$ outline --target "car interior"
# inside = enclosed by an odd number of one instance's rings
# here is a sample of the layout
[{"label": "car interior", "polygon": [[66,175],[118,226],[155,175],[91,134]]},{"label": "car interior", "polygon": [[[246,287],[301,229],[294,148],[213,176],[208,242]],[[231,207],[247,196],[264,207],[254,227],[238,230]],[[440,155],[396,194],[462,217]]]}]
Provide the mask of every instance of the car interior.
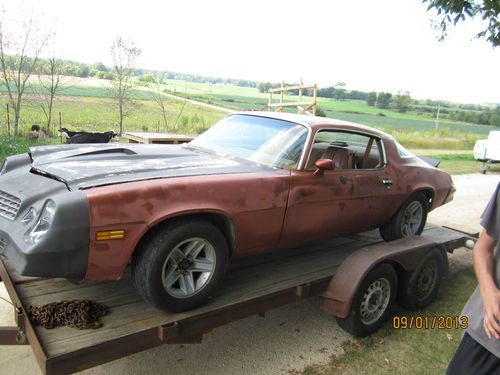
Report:
[{"label": "car interior", "polygon": [[334,131],[321,131],[317,133],[305,170],[316,170],[315,161],[322,159],[329,159],[333,160],[336,169],[371,169],[383,167],[383,159],[380,152],[381,146],[381,141],[374,137],[353,133]]}]

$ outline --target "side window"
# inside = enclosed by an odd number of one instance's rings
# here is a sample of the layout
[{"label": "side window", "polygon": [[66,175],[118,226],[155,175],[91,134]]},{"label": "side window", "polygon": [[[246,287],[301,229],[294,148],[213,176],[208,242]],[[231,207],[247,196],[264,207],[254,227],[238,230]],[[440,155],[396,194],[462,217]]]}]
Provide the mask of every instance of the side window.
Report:
[{"label": "side window", "polygon": [[315,170],[315,161],[322,159],[332,159],[335,164],[335,169],[371,169],[383,167],[382,145],[380,139],[367,135],[343,131],[321,130],[316,135],[314,141],[306,166],[306,170]]}]

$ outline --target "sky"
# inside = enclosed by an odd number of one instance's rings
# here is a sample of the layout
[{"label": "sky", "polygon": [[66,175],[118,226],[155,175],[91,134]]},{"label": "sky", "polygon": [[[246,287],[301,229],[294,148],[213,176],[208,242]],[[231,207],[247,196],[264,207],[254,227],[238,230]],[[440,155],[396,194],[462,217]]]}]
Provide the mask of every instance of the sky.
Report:
[{"label": "sky", "polygon": [[280,81],[314,83],[324,87],[342,81],[348,90],[379,91],[409,91],[413,97],[421,99],[439,99],[465,103],[500,103],[500,47],[494,48],[486,41],[473,38],[481,26],[479,20],[472,20],[450,29],[448,38],[443,42],[438,41],[439,33],[430,25],[433,14],[426,11],[427,5],[420,0],[310,0],[304,1],[287,0],[246,0],[116,1],[86,1],[50,0],[28,1],[0,0],[6,11],[5,24],[17,18],[20,14],[33,12],[40,21],[51,27],[57,34],[55,51],[58,57],[89,63],[100,61],[111,66],[110,46],[118,35],[132,40],[142,51],[136,67],[214,76],[276,82]]}]

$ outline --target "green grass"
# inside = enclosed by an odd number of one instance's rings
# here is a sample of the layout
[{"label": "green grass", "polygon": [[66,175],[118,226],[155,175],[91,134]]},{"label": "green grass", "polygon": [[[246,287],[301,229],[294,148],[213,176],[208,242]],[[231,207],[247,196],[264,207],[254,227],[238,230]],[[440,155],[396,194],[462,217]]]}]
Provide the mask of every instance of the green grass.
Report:
[{"label": "green grass", "polygon": [[[472,151],[464,150],[458,150],[455,152],[451,152],[448,150],[429,150],[421,149],[415,150],[415,149],[411,151],[417,155],[427,156],[441,160],[439,167],[439,169],[443,170],[452,175],[471,173],[479,173],[482,168],[482,163],[474,159]],[[500,173],[500,164],[492,164],[489,169],[488,173]]]},{"label": "green grass", "polygon": [[59,143],[57,139],[52,139],[48,141],[30,141],[20,137],[6,136],[0,136],[0,164],[7,156],[14,155],[24,153],[28,151],[29,147],[54,143]]},{"label": "green grass", "polygon": [[[71,129],[93,131],[118,130],[118,109],[114,100],[109,98],[65,96],[57,98],[54,107],[54,124],[59,124],[58,112],[62,113],[62,125]],[[212,109],[194,105],[188,103],[184,105],[180,101],[169,99],[167,103],[167,121],[168,127],[166,131],[180,133],[199,134],[226,115],[226,113]],[[157,103],[150,100],[134,100],[126,105],[126,116],[124,120],[124,131],[158,131],[158,122],[160,122],[160,131],[164,132],[162,117]],[[28,131],[33,124],[45,125],[46,120],[37,98],[31,95],[23,106],[21,113],[20,130],[24,132]],[[6,107],[7,99],[4,94],[0,99],[0,132],[5,134],[7,129],[6,118]],[[177,117],[179,117],[177,127],[174,127]],[[13,114],[11,110],[11,127]]]},{"label": "green grass", "polygon": [[[304,374],[311,375],[322,374],[326,375],[341,374],[377,375],[388,374],[443,374],[459,343],[462,332],[462,329],[446,329],[442,330],[434,329],[419,329],[395,330],[389,321],[378,333],[367,338],[357,339],[352,343],[344,343],[345,354],[338,357],[334,357],[327,366],[312,366],[305,369]],[[475,276],[471,266],[452,275],[446,282],[438,299],[424,310],[416,312],[401,310],[396,312],[396,316],[428,316],[431,320],[433,316],[458,316],[476,285]]]},{"label": "green grass", "polygon": [[[435,129],[435,119],[429,114],[412,111],[405,113],[400,113],[391,109],[381,109],[376,107],[368,106],[365,102],[352,100],[340,101],[324,98],[318,98],[318,106],[326,113],[327,117],[350,121],[374,127],[385,131],[393,135],[404,145],[409,148],[440,149],[472,149],[476,140],[484,138],[494,127],[454,121],[442,118],[437,133]],[[232,86],[225,86],[169,80],[163,87],[171,92],[200,101],[236,110],[255,110],[262,109],[268,101],[268,94],[258,92],[257,88],[247,88]],[[297,101],[297,96],[284,96],[284,101]],[[304,100],[311,99],[304,96]]]},{"label": "green grass", "polygon": [[[62,85],[58,95],[63,96],[91,97],[98,98],[111,98],[115,96],[108,80],[99,80],[87,81],[83,80],[80,82],[71,82],[66,85]],[[130,99],[137,100],[152,100],[153,98],[150,92],[142,90],[139,88],[134,88],[129,90],[128,94]],[[25,91],[25,95],[34,95],[38,92],[40,92],[40,87],[36,82],[32,82],[27,87]],[[6,94],[7,92],[5,85],[0,85],[0,94]],[[89,83],[93,81],[93,84]]]}]

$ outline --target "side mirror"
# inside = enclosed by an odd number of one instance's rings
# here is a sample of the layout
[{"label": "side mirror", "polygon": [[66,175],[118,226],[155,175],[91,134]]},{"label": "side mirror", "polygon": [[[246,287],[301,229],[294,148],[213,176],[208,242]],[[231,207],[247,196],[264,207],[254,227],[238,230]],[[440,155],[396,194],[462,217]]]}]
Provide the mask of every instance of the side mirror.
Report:
[{"label": "side mirror", "polygon": [[329,159],[320,159],[315,162],[316,171],[314,173],[315,175],[323,173],[326,170],[333,170],[335,167],[333,160]]}]

